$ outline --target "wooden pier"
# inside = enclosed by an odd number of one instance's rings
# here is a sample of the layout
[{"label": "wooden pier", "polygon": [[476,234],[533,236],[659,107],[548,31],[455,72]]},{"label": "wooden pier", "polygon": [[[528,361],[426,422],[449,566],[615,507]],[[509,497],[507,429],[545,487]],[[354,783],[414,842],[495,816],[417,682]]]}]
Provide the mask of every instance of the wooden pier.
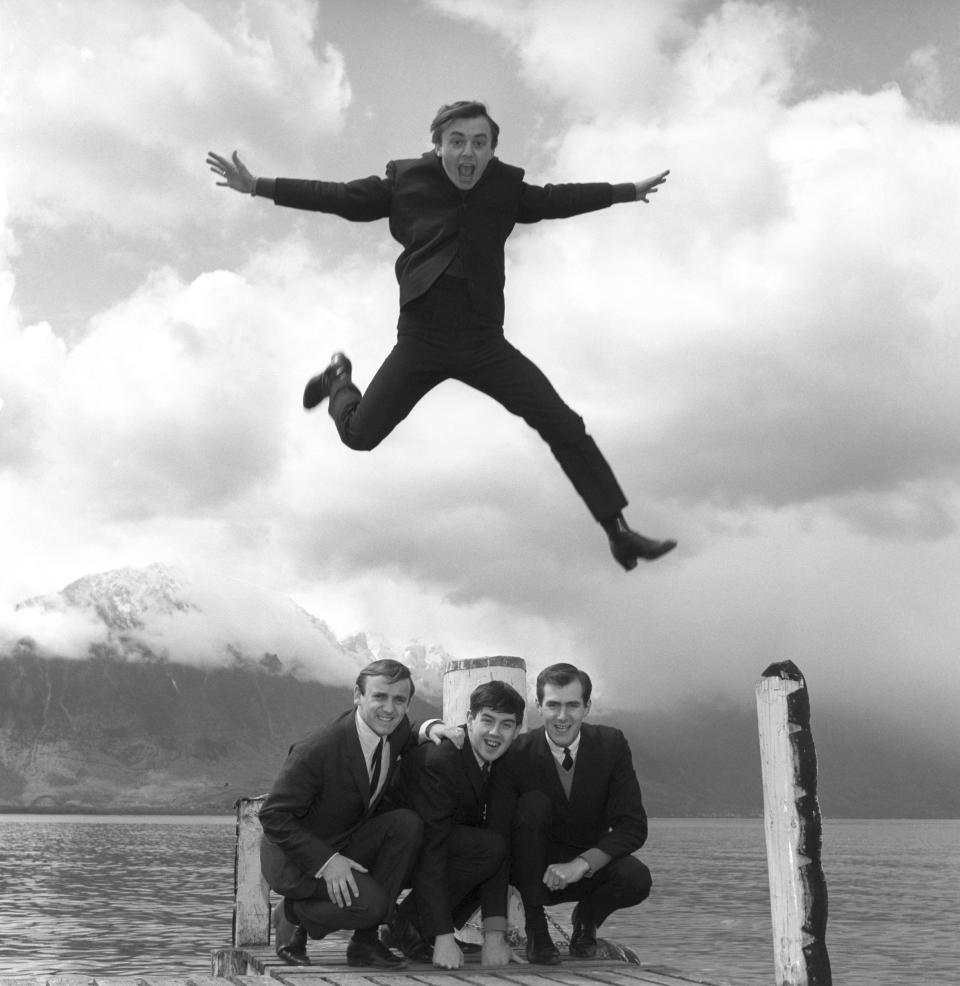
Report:
[{"label": "wooden pier", "polygon": [[308,967],[289,966],[279,961],[269,947],[249,949],[249,970],[246,974],[166,976],[73,976],[0,978],[0,986],[229,986],[264,986],[269,981],[291,986],[713,986],[709,982],[663,967],[645,967],[617,960],[566,960],[559,966],[512,965],[504,968],[481,968],[477,956],[467,956],[465,965],[457,970],[440,970],[426,964],[413,963],[401,972],[347,967],[345,956],[346,940],[328,942],[310,942],[309,951],[314,964]]},{"label": "wooden pier", "polygon": [[[259,869],[259,845],[262,833],[258,819],[262,796],[237,801],[237,831],[232,944],[210,951],[210,975],[77,975],[0,977],[0,986],[265,986],[270,982],[293,986],[717,986],[710,981],[664,966],[643,966],[633,950],[600,938],[597,958],[586,960],[567,957],[561,928],[555,939],[564,957],[561,966],[515,964],[497,968],[481,967],[476,951],[465,951],[465,965],[457,970],[438,969],[427,963],[412,963],[402,970],[351,969],[346,962],[347,934],[341,933],[307,944],[311,966],[290,966],[279,960],[270,941],[271,894]],[[831,986],[832,978],[824,940],[827,914],[826,885],[821,865],[821,826],[816,790],[817,763],[809,726],[809,701],[803,676],[790,661],[769,666],[757,688],[766,829],[777,986]],[[480,674],[493,677],[487,663],[517,659],[484,659]],[[504,678],[517,671],[513,664],[497,668]],[[513,931],[523,926],[512,912],[508,916]],[[445,682],[445,706],[449,699]]]}]

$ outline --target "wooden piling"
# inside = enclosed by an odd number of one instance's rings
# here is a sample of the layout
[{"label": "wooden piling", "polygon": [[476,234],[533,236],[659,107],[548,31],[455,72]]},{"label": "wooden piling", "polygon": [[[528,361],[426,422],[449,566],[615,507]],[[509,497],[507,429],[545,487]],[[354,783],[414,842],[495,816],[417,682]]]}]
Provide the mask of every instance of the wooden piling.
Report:
[{"label": "wooden piling", "polygon": [[237,837],[234,872],[234,903],[232,941],[235,947],[267,944],[269,940],[270,922],[269,888],[262,874],[260,866],[260,846],[262,831],[259,815],[265,796],[238,799],[235,805],[237,817]]},{"label": "wooden piling", "polygon": [[492,656],[449,661],[445,667],[442,686],[443,718],[447,724],[459,724],[466,721],[466,715],[469,710],[469,695],[479,684],[494,680],[505,681],[513,687],[526,699],[527,695],[526,664],[522,658],[509,656]]},{"label": "wooden piling", "polygon": [[817,761],[810,725],[810,705],[805,679],[793,661],[770,664],[756,688],[764,802],[764,818],[777,986],[833,986],[825,939],[827,916],[827,889],[821,863],[822,823],[817,794]]}]

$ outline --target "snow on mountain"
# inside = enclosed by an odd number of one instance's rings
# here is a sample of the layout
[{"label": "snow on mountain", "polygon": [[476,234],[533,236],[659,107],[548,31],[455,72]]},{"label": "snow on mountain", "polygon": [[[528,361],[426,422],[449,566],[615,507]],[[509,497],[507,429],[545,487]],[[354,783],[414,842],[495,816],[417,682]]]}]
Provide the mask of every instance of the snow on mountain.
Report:
[{"label": "snow on mountain", "polygon": [[449,657],[440,647],[427,647],[416,640],[400,648],[382,639],[370,640],[361,632],[339,642],[326,623],[300,607],[287,596],[231,578],[156,563],[143,568],[125,568],[84,576],[55,594],[28,599],[0,615],[0,656],[22,653],[78,659],[98,657],[129,661],[168,661],[200,667],[257,667],[335,685],[351,685],[359,669],[371,660],[390,657],[410,665],[418,688],[428,694],[439,695],[443,665]]}]

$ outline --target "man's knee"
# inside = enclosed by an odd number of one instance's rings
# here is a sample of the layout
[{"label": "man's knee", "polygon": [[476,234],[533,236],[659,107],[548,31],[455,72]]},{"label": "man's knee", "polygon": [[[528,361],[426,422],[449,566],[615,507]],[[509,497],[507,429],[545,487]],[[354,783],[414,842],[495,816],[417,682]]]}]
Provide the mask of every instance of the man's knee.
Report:
[{"label": "man's knee", "polygon": [[488,861],[488,865],[495,870],[507,856],[508,848],[508,842],[500,833],[485,829],[477,829],[476,834],[478,847],[482,856]]},{"label": "man's knee", "polygon": [[363,912],[363,923],[358,927],[376,927],[384,921],[392,903],[385,891],[377,882],[365,874],[358,874],[358,886],[361,892],[359,897],[355,903]]},{"label": "man's knee", "polygon": [[386,837],[392,840],[396,839],[405,843],[419,845],[422,839],[423,831],[423,822],[420,816],[411,809],[403,808],[397,808],[386,813],[382,816],[387,822]]},{"label": "man's knee", "polygon": [[652,876],[648,867],[640,860],[632,856],[626,856],[609,864],[613,869],[610,875],[617,886],[620,898],[623,902],[620,906],[626,907],[638,904],[646,900],[652,890]]},{"label": "man's knee", "polygon": [[541,791],[528,791],[519,797],[515,808],[514,823],[514,828],[524,828],[541,829],[550,825],[552,818],[552,807],[549,796]]}]

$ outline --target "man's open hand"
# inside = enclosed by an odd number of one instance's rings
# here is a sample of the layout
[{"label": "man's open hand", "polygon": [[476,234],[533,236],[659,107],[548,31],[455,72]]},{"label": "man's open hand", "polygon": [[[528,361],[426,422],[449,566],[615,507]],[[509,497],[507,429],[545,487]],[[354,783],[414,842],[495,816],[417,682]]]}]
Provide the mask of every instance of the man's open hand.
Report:
[{"label": "man's open hand", "polygon": [[254,189],[256,179],[240,159],[238,153],[234,151],[231,158],[226,158],[213,152],[209,152],[206,161],[213,173],[225,180],[216,182],[218,186],[225,186],[245,194],[250,194]]},{"label": "man's open hand", "polygon": [[657,192],[658,186],[664,183],[670,172],[667,170],[659,174],[643,180],[635,182],[636,196],[636,201],[648,202],[647,196]]}]

